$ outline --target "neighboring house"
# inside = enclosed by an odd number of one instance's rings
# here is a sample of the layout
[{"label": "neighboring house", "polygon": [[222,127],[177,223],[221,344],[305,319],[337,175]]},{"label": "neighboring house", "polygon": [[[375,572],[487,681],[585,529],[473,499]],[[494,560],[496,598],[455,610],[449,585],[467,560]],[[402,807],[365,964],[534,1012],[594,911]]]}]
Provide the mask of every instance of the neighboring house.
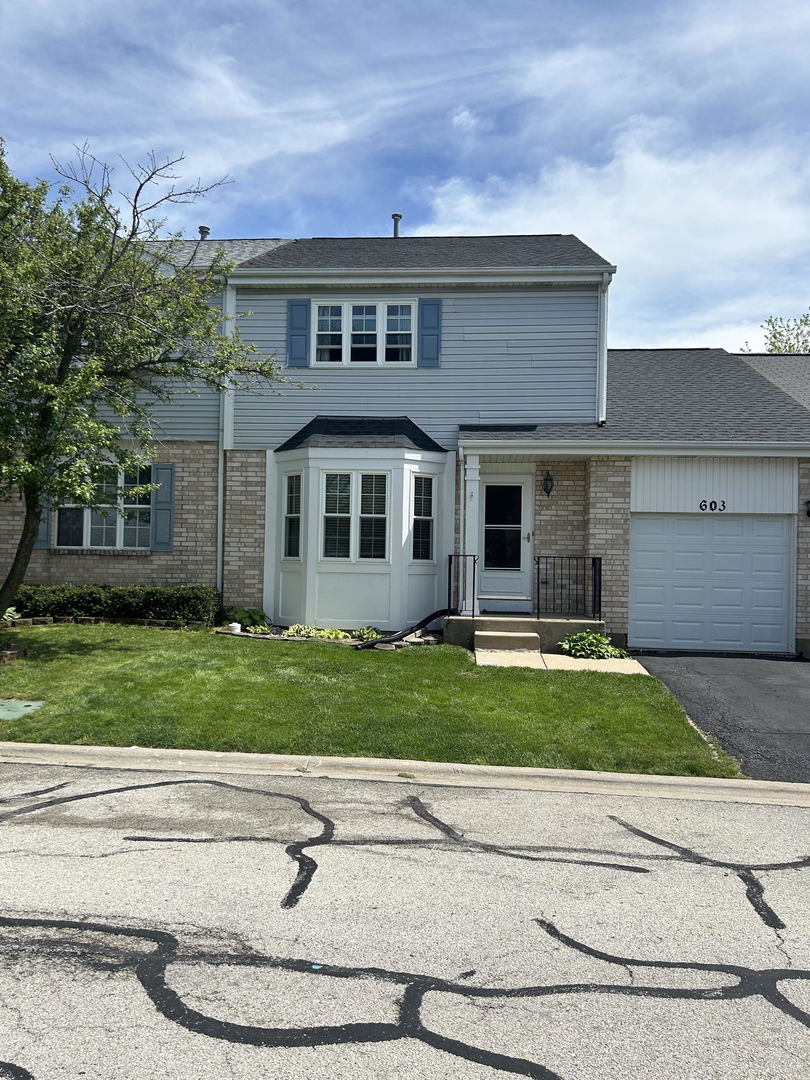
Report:
[{"label": "neighboring house", "polygon": [[[27,581],[210,583],[222,589],[226,604],[262,607],[274,622],[400,629],[449,603],[466,611],[600,613],[611,633],[637,647],[786,652],[810,648],[810,357],[734,355],[718,349],[606,350],[607,293],[615,268],[572,235],[204,241],[201,252],[222,248],[235,265],[221,293],[225,319],[248,312],[239,332],[282,363],[289,381],[274,393],[185,394],[157,411],[162,436],[151,476],[162,485],[150,500],[122,501],[123,516],[104,518],[81,509],[61,508],[46,516]],[[12,512],[0,520],[0,540],[10,552],[20,524]]]}]

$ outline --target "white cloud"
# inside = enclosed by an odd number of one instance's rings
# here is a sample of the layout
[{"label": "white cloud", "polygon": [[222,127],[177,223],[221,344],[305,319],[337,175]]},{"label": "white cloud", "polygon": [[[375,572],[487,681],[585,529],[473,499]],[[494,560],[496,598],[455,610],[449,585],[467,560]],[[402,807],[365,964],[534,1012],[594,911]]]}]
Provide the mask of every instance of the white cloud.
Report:
[{"label": "white cloud", "polygon": [[459,106],[451,113],[451,123],[454,128],[466,135],[471,135],[478,131],[481,123],[479,117],[471,110],[463,106]]},{"label": "white cloud", "polygon": [[807,306],[806,281],[795,277],[795,265],[810,253],[810,169],[800,152],[780,145],[729,140],[707,151],[684,147],[659,126],[644,120],[629,124],[617,136],[610,159],[600,167],[559,157],[534,176],[512,179],[494,176],[480,185],[455,177],[427,191],[431,219],[418,230],[421,234],[573,232],[619,268],[612,291],[611,336],[613,345],[677,344],[741,346],[740,329],[751,340],[764,316],[774,311],[794,312]]}]

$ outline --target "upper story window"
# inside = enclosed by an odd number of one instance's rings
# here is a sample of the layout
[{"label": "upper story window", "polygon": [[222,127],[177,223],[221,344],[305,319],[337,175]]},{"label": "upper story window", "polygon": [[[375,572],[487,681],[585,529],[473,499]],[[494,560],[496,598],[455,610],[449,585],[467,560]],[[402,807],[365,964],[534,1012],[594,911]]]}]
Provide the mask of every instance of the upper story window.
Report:
[{"label": "upper story window", "polygon": [[95,509],[64,505],[57,509],[56,547],[97,548],[150,548],[152,518],[151,493],[132,494],[132,488],[152,483],[151,467],[140,469],[137,475],[119,472],[115,481],[111,480],[102,485],[102,492],[110,502]]},{"label": "upper story window", "polygon": [[313,319],[315,330],[313,336],[314,364],[319,365],[335,364],[354,365],[415,364],[414,333],[416,301],[391,303],[387,302],[360,302],[322,303],[315,301],[313,305]]}]

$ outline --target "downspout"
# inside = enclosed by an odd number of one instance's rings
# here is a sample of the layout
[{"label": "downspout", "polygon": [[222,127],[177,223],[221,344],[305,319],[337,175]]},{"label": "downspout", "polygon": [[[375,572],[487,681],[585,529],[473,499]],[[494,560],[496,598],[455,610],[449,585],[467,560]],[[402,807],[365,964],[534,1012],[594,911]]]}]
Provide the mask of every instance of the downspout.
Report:
[{"label": "downspout", "polygon": [[598,291],[598,320],[597,343],[597,410],[596,421],[600,425],[605,423],[607,416],[607,308],[608,299],[607,294],[611,276],[608,272],[604,272]]},{"label": "downspout", "polygon": [[[224,583],[224,526],[225,504],[225,455],[226,443],[229,449],[233,436],[233,389],[222,389],[220,393],[218,436],[217,491],[216,529],[216,587],[222,599]],[[235,324],[235,287],[229,284],[226,279],[223,286],[222,305],[223,320],[222,332],[225,337],[233,336]]]}]

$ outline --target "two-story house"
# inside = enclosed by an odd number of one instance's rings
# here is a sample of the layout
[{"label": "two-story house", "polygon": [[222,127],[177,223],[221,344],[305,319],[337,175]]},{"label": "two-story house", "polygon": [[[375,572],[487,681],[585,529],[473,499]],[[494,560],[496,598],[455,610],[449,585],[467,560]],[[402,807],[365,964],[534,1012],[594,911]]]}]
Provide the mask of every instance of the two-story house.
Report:
[{"label": "two-story house", "polygon": [[[46,516],[27,581],[209,583],[221,588],[226,604],[262,607],[274,623],[400,629],[448,605],[466,612],[600,614],[612,634],[636,647],[790,652],[810,645],[810,357],[732,355],[720,349],[607,350],[607,293],[616,268],[572,235],[205,240],[196,257],[220,247],[235,265],[221,291],[226,333],[240,314],[242,335],[279,359],[287,379],[272,392],[188,393],[156,411],[161,433],[151,477],[162,486],[150,499],[123,503],[112,520],[75,507],[56,508]],[[7,512],[0,538],[9,547],[19,525]]]}]

